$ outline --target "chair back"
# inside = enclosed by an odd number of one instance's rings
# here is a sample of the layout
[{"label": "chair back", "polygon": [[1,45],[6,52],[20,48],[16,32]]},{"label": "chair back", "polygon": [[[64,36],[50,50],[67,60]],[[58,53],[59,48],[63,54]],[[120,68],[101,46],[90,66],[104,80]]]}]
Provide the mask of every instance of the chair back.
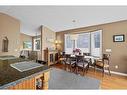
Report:
[{"label": "chair back", "polygon": [[65,56],[65,52],[62,52],[62,56]]},{"label": "chair back", "polygon": [[83,53],[84,56],[90,56],[92,54],[88,53]]},{"label": "chair back", "polygon": [[65,54],[65,56],[64,54],[65,58],[70,58],[70,54]]},{"label": "chair back", "polygon": [[76,63],[76,64],[81,66],[81,64],[83,68],[84,67],[86,63],[88,67],[89,66],[89,62],[85,60],[87,59],[84,58],[84,55],[76,55],[76,60],[77,58]]},{"label": "chair back", "polygon": [[105,60],[109,62],[108,63],[109,65],[110,58],[110,54],[103,54],[102,61],[103,59],[103,64]]},{"label": "chair back", "polygon": [[65,54],[64,56],[66,61],[69,61],[70,57],[70,54]]},{"label": "chair back", "polygon": [[105,59],[109,60],[110,54],[103,54],[103,59]]},{"label": "chair back", "polygon": [[84,56],[82,55],[76,55],[77,62],[80,61],[84,61]]},{"label": "chair back", "polygon": [[59,56],[62,58],[65,57],[65,52],[59,52]]}]

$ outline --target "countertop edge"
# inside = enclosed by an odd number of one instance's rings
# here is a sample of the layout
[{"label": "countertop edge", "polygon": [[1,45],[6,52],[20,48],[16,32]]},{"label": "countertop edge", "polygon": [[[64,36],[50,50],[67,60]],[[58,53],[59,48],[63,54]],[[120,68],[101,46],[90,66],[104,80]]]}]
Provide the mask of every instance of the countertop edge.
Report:
[{"label": "countertop edge", "polygon": [[4,85],[0,86],[0,89],[6,89],[11,86],[13,86],[23,81],[31,78],[41,74],[42,73],[43,73],[50,70],[52,68],[47,68],[47,69],[40,72],[38,72],[29,76],[28,76],[24,78],[19,79],[17,80]]}]

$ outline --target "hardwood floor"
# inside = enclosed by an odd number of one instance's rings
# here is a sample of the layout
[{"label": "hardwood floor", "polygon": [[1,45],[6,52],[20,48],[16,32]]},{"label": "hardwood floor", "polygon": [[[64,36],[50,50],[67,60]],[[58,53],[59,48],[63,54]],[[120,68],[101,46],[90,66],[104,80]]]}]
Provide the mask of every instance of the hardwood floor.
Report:
[{"label": "hardwood floor", "polygon": [[[86,76],[95,78],[100,80],[101,81],[100,88],[103,89],[127,89],[127,77],[126,77],[115,75],[112,74],[110,77],[108,74],[106,74],[103,76],[102,77],[102,72],[100,71],[96,71],[98,70],[94,71],[94,69],[90,68],[86,74],[84,75]],[[62,69],[66,70],[65,69],[63,64],[56,64],[54,65],[53,66],[53,67]],[[80,72],[81,74],[83,73],[81,72]]]}]

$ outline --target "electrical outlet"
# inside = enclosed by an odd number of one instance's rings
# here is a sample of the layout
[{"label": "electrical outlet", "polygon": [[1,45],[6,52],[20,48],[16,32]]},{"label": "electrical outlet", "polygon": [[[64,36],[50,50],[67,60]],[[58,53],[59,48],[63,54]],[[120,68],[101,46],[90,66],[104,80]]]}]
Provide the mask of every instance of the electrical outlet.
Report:
[{"label": "electrical outlet", "polygon": [[118,65],[115,65],[115,68],[118,69]]}]

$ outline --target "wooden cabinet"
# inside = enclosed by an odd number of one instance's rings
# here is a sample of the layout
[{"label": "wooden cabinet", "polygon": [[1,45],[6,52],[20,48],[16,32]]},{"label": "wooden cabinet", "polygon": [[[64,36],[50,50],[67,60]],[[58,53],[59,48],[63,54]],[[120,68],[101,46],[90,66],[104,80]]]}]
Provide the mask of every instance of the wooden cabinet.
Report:
[{"label": "wooden cabinet", "polygon": [[12,90],[10,89],[14,90],[14,89],[18,90],[22,89],[21,90],[25,89],[26,90],[31,89],[32,90],[36,89],[36,88],[35,84],[36,86],[35,82],[35,78],[30,78],[32,79],[25,80],[20,83],[17,84],[13,86],[10,86],[8,89]]},{"label": "wooden cabinet", "polygon": [[[45,90],[48,89],[48,82],[50,74],[49,70],[48,72],[46,72],[44,73],[29,79],[23,81],[13,86],[11,86],[7,89],[13,90],[16,89],[16,90],[20,89],[18,90],[30,90],[43,89]],[[40,88],[37,86],[38,79],[39,79],[43,80],[40,82],[43,82],[39,84],[42,84]]]},{"label": "wooden cabinet", "polygon": [[54,51],[50,51],[47,49],[45,50],[44,51],[44,60],[48,63],[48,67],[49,66],[58,62],[58,51],[52,50]]},{"label": "wooden cabinet", "polygon": [[[44,89],[45,90],[48,89],[48,81],[50,77],[50,72],[43,73],[42,75],[39,75],[39,76],[35,77],[35,80],[36,80],[36,89]],[[38,81],[40,81],[38,82]],[[40,82],[40,83],[39,83]],[[38,84],[38,85],[37,84]]]}]

